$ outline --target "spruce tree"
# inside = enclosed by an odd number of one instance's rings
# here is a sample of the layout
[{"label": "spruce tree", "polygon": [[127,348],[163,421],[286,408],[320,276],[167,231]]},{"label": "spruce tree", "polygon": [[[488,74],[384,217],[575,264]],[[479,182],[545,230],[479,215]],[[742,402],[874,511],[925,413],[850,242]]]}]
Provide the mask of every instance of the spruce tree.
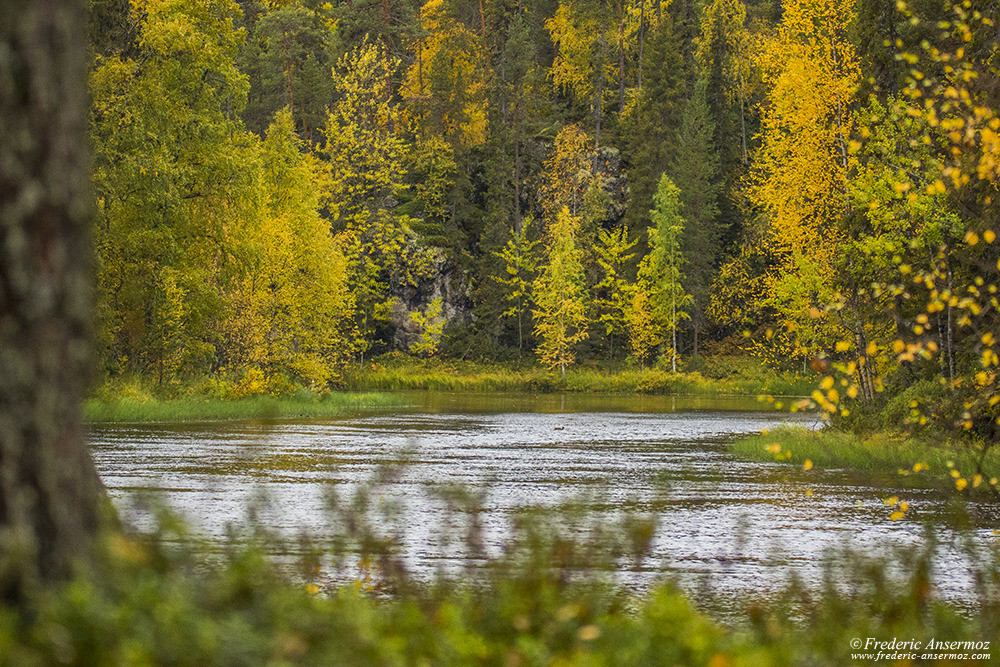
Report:
[{"label": "spruce tree", "polygon": [[701,79],[696,84],[692,95],[685,106],[677,139],[677,150],[673,162],[673,179],[680,191],[679,195],[686,227],[681,243],[685,266],[684,289],[692,297],[691,322],[693,333],[693,354],[698,355],[698,335],[706,326],[705,311],[708,305],[712,280],[718,252],[720,231],[718,198],[721,185],[718,179],[718,159],[712,139],[714,127],[706,101],[706,79]]}]

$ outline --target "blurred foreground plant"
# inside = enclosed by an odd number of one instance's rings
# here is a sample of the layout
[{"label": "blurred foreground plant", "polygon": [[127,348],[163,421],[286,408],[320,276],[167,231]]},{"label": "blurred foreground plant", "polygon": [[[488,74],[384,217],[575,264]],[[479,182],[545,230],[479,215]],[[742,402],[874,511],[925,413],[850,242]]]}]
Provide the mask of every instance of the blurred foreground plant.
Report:
[{"label": "blurred foreground plant", "polygon": [[[591,502],[517,512],[508,539],[497,549],[484,545],[482,515],[487,496],[481,491],[446,485],[432,490],[455,531],[455,552],[468,556],[463,570],[422,579],[406,568],[401,542],[413,528],[386,490],[396,469],[389,467],[353,492],[330,495],[331,518],[338,536],[328,543],[312,535],[297,546],[279,540],[258,524],[220,549],[194,546],[181,522],[161,512],[152,533],[103,535],[99,561],[87,574],[65,584],[35,589],[24,612],[0,607],[0,664],[494,664],[665,665],[788,664],[841,664],[849,662],[853,637],[999,640],[996,554],[976,558],[985,565],[973,575],[974,601],[961,609],[937,599],[932,583],[933,542],[892,564],[853,556],[831,560],[820,591],[794,582],[779,597],[733,601],[735,629],[724,627],[698,611],[673,585],[660,583],[641,595],[623,585],[619,572],[641,568],[656,538],[657,513],[595,514]],[[347,578],[323,580],[329,557]],[[297,553],[295,568],[279,554]]]}]

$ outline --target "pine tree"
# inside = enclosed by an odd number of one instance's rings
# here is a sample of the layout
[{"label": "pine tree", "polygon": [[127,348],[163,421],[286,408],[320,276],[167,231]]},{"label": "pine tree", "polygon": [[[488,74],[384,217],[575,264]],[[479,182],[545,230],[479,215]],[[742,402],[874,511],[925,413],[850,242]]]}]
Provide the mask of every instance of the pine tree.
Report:
[{"label": "pine tree", "polygon": [[3,560],[0,594],[6,618],[17,618],[17,608],[33,609],[42,588],[73,574],[94,553],[97,531],[110,523],[105,515],[108,504],[87,446],[80,412],[90,354],[90,277],[87,240],[91,205],[86,134],[86,2],[78,1],[46,5],[39,3],[3,3],[0,7],[0,76],[5,91],[0,97],[0,239],[0,272],[4,276],[0,297],[0,556]]}]

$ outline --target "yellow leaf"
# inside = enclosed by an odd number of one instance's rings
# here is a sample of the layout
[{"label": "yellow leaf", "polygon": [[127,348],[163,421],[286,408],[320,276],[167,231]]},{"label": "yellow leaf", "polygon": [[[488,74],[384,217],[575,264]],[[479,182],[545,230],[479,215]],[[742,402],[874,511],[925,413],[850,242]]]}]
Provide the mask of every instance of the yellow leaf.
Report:
[{"label": "yellow leaf", "polygon": [[851,345],[849,341],[837,341],[835,345],[836,352],[845,352],[850,349]]},{"label": "yellow leaf", "polygon": [[895,521],[904,518],[905,515],[904,512],[898,511],[893,511],[890,516],[890,520]]},{"label": "yellow leaf", "polygon": [[899,500],[898,496],[892,496],[883,500],[884,504],[892,506],[898,504]]},{"label": "yellow leaf", "polygon": [[964,478],[955,480],[955,484],[956,488],[959,492],[965,489],[968,483]]},{"label": "yellow leaf", "polygon": [[808,471],[812,469],[813,465],[812,461],[810,459],[806,459],[803,464],[803,470]]}]

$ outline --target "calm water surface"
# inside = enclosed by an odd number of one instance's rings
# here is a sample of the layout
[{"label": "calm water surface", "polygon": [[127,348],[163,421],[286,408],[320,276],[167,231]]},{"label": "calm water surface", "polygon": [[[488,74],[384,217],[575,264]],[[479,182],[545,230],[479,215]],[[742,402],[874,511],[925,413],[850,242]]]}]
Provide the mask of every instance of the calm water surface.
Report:
[{"label": "calm water surface", "polygon": [[[99,471],[120,511],[140,525],[149,520],[130,501],[137,490],[154,490],[208,539],[221,539],[228,525],[245,522],[248,504],[263,494],[269,499],[261,518],[270,527],[292,538],[302,532],[321,536],[331,531],[323,497],[331,486],[343,495],[370,479],[382,463],[409,462],[379,493],[381,498],[399,504],[405,534],[405,559],[415,571],[428,573],[460,564],[463,553],[445,538],[449,515],[429,491],[446,482],[485,488],[485,533],[488,546],[499,549],[512,510],[531,505],[554,505],[600,489],[604,495],[595,511],[613,513],[619,508],[658,513],[660,521],[652,555],[632,577],[638,587],[667,573],[695,593],[707,584],[722,597],[777,590],[793,571],[807,582],[818,583],[827,559],[845,547],[883,556],[920,544],[924,528],[911,520],[889,522],[885,488],[866,486],[839,470],[801,471],[797,466],[743,461],[727,454],[725,445],[733,438],[791,421],[817,428],[816,417],[763,412],[755,399],[581,395],[471,394],[426,392],[405,394],[408,407],[388,412],[320,421],[95,427],[89,438]],[[948,527],[933,527],[940,540],[936,584],[946,597],[960,602],[972,596],[967,562]],[[931,492],[907,490],[912,516],[931,516],[942,511],[945,501]],[[989,507],[979,506],[977,536],[985,543],[994,535]]]}]

